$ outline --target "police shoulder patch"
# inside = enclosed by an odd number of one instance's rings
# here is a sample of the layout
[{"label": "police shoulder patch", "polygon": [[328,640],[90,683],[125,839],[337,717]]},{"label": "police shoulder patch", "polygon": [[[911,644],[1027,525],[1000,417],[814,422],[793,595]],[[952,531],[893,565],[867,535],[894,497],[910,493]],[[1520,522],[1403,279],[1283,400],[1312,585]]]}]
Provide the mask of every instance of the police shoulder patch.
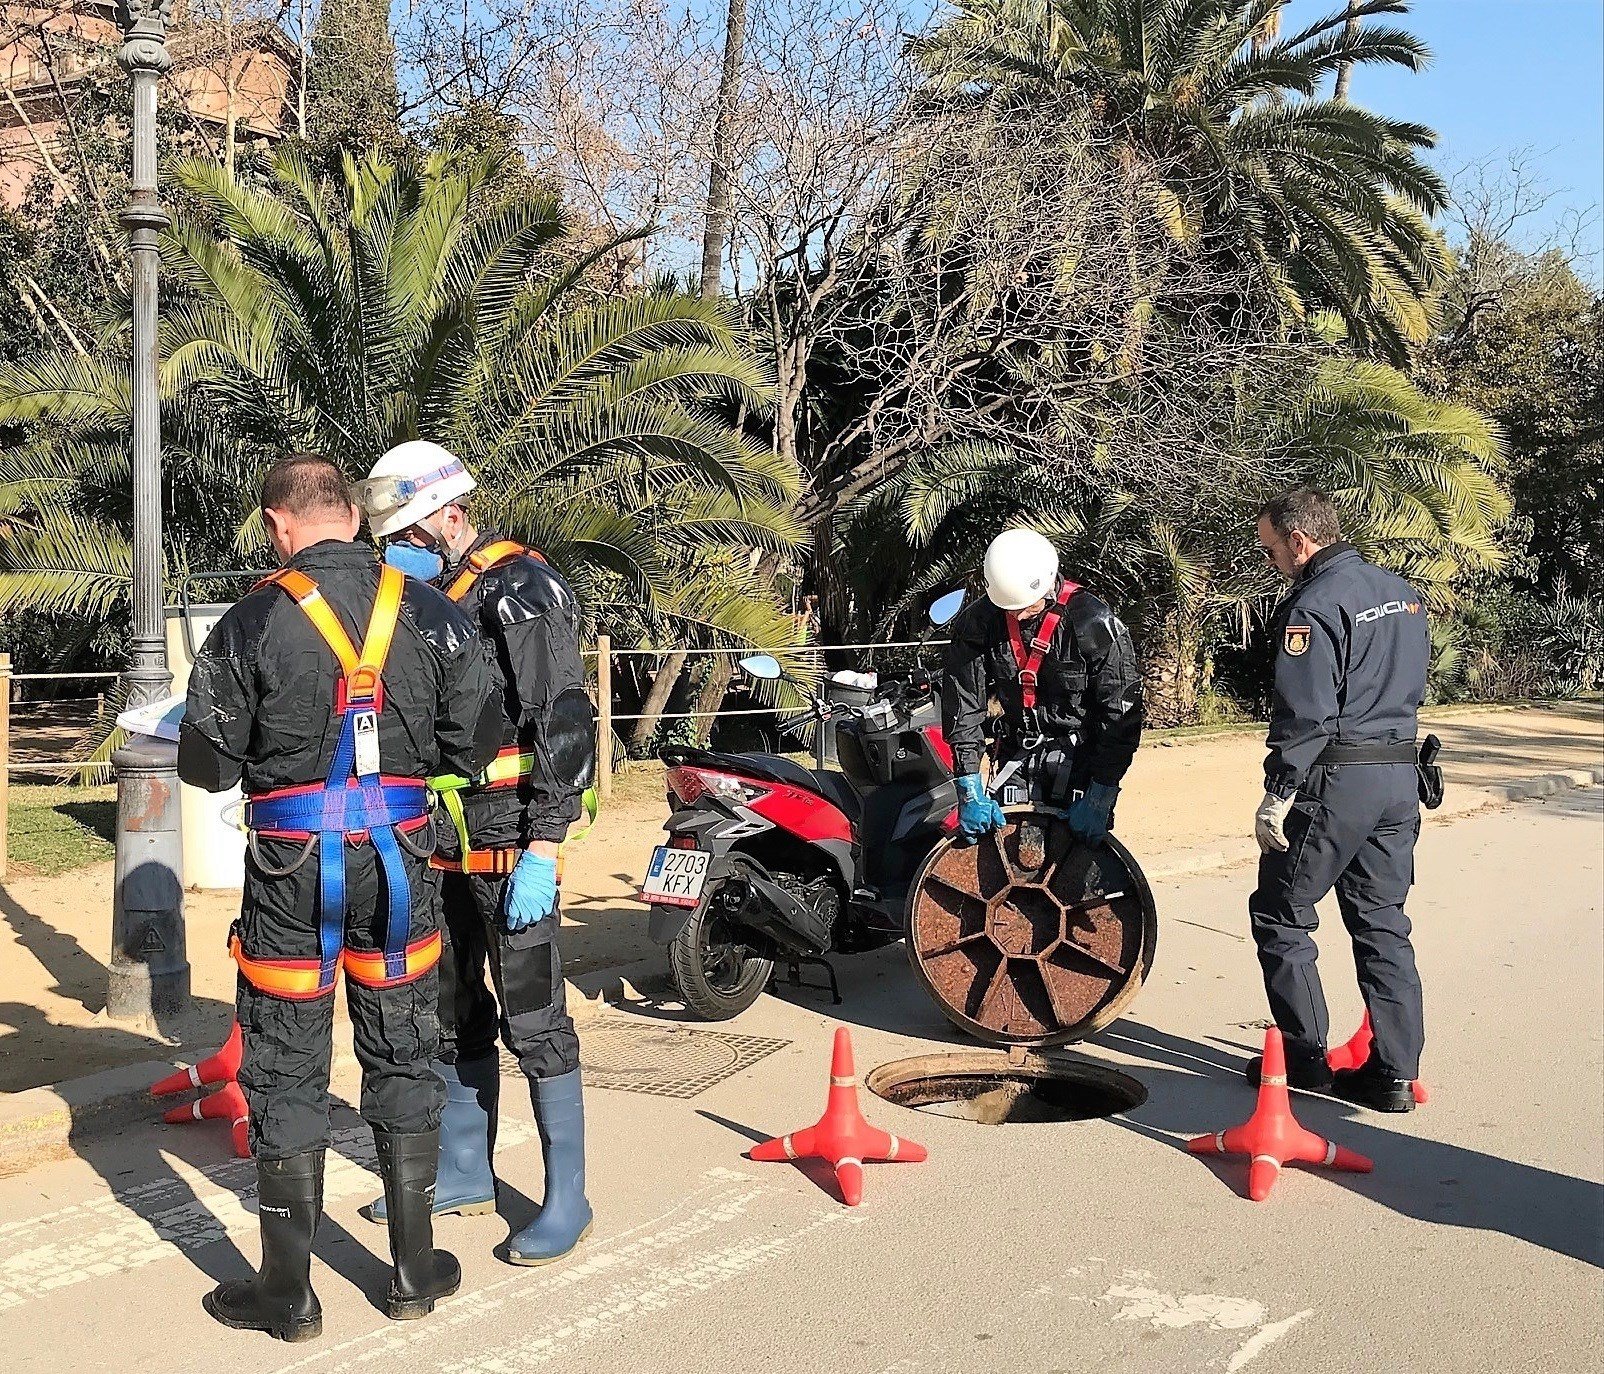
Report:
[{"label": "police shoulder patch", "polygon": [[1300,656],[1308,651],[1312,630],[1310,625],[1296,625],[1290,624],[1285,628],[1283,647],[1288,656]]}]

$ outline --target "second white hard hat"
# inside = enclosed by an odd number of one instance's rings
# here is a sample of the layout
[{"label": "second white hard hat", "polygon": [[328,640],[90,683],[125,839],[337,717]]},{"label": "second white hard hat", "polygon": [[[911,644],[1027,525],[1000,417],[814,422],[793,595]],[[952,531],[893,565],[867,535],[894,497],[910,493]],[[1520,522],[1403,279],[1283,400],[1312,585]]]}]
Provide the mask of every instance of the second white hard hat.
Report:
[{"label": "second white hard hat", "polygon": [[427,440],[412,440],[391,448],[375,463],[368,479],[358,485],[357,494],[375,537],[382,539],[411,527],[440,508],[473,492],[477,483],[460,460],[444,447]]},{"label": "second white hard hat", "polygon": [[1038,532],[1023,527],[1004,531],[992,541],[984,556],[984,578],[988,597],[999,608],[1009,611],[1021,610],[1055,593],[1058,583],[1058,555],[1052,544]]}]

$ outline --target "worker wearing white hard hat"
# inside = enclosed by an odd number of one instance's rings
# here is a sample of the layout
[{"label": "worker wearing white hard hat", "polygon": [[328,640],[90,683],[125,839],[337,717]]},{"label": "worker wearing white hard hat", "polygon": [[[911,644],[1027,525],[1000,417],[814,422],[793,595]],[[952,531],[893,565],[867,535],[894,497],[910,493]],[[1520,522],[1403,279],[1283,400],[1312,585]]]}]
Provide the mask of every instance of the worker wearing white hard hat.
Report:
[{"label": "worker wearing white hard hat", "polygon": [[[434,860],[448,939],[441,960],[441,1060],[435,1067],[448,1086],[433,1207],[435,1215],[492,1212],[497,1201],[490,1149],[499,1107],[498,1030],[528,1079],[544,1157],[546,1184],[539,1216],[509,1240],[505,1254],[515,1264],[547,1264],[572,1250],[589,1230],[578,1037],[568,1012],[558,949],[558,855],[594,767],[594,731],[579,649],[578,603],[570,587],[541,554],[499,534],[476,528],[464,502],[478,485],[459,457],[434,442],[413,439],[384,453],[357,491],[374,535],[383,541],[385,561],[412,576],[435,582],[469,614],[501,676],[505,717],[501,753],[480,777],[431,779],[443,813]],[[373,1221],[387,1220],[387,1204],[380,1198],[366,1210]]]},{"label": "worker wearing white hard hat", "polygon": [[[982,560],[987,599],[967,605],[952,623],[943,682],[943,723],[958,775],[960,832],[971,841],[1004,825],[1004,814],[980,773],[989,722],[995,739],[996,778],[1008,777],[999,794],[1009,803],[1031,802],[1064,812],[1074,833],[1087,842],[1100,842],[1112,828],[1114,801],[1141,737],[1141,693],[1138,661],[1126,627],[1103,601],[1060,575],[1057,549],[1040,531],[1015,527],[996,536]],[[990,701],[995,698],[1002,712],[991,722]]]}]

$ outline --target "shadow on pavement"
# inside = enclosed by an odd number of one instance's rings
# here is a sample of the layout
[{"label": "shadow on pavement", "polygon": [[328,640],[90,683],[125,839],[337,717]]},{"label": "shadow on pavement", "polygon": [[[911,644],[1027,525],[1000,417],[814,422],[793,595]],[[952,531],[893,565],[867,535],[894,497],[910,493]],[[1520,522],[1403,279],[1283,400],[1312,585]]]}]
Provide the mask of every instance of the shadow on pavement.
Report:
[{"label": "shadow on pavement", "polygon": [[[1432,1224],[1501,1233],[1576,1260],[1604,1269],[1604,1185],[1463,1147],[1385,1128],[1383,1117],[1359,1111],[1337,1100],[1306,1093],[1293,1093],[1294,1111],[1304,1126],[1374,1159],[1374,1174],[1321,1173],[1323,1177],[1401,1215]],[[1137,1074],[1150,1093],[1145,1106],[1110,1121],[1186,1152],[1186,1138],[1234,1124],[1250,1115],[1255,1094],[1241,1074],[1247,1059],[1131,1021],[1119,1021],[1096,1041],[1148,1064]],[[1199,1156],[1198,1167],[1210,1167],[1236,1191],[1244,1188],[1246,1173],[1240,1162]]]},{"label": "shadow on pavement", "polygon": [[[159,1036],[100,1020],[91,1026],[54,1024],[40,1009],[22,1002],[0,1003],[0,1025],[28,1035],[26,1042],[39,1047],[28,1055],[10,1054],[0,1059],[0,1092],[16,1092],[141,1059],[164,1059],[172,1054],[176,1043],[205,1044],[213,1035],[220,1041],[232,1017],[232,1004],[197,996],[180,1022],[158,1024]],[[13,930],[18,945],[32,956],[54,981],[51,991],[95,1013],[104,1007],[108,978],[107,965],[75,938],[25,907],[0,885],[0,918]],[[84,1053],[86,1040],[94,1052]]]}]

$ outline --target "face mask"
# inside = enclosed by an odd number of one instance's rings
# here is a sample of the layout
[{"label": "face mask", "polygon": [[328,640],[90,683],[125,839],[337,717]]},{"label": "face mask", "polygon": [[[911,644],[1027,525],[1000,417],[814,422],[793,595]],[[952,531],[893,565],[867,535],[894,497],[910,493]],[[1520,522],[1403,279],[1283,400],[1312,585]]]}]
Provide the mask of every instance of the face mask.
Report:
[{"label": "face mask", "polygon": [[384,556],[385,563],[402,571],[405,575],[424,581],[431,581],[443,571],[444,561],[440,553],[405,542],[396,542],[385,545]]}]

